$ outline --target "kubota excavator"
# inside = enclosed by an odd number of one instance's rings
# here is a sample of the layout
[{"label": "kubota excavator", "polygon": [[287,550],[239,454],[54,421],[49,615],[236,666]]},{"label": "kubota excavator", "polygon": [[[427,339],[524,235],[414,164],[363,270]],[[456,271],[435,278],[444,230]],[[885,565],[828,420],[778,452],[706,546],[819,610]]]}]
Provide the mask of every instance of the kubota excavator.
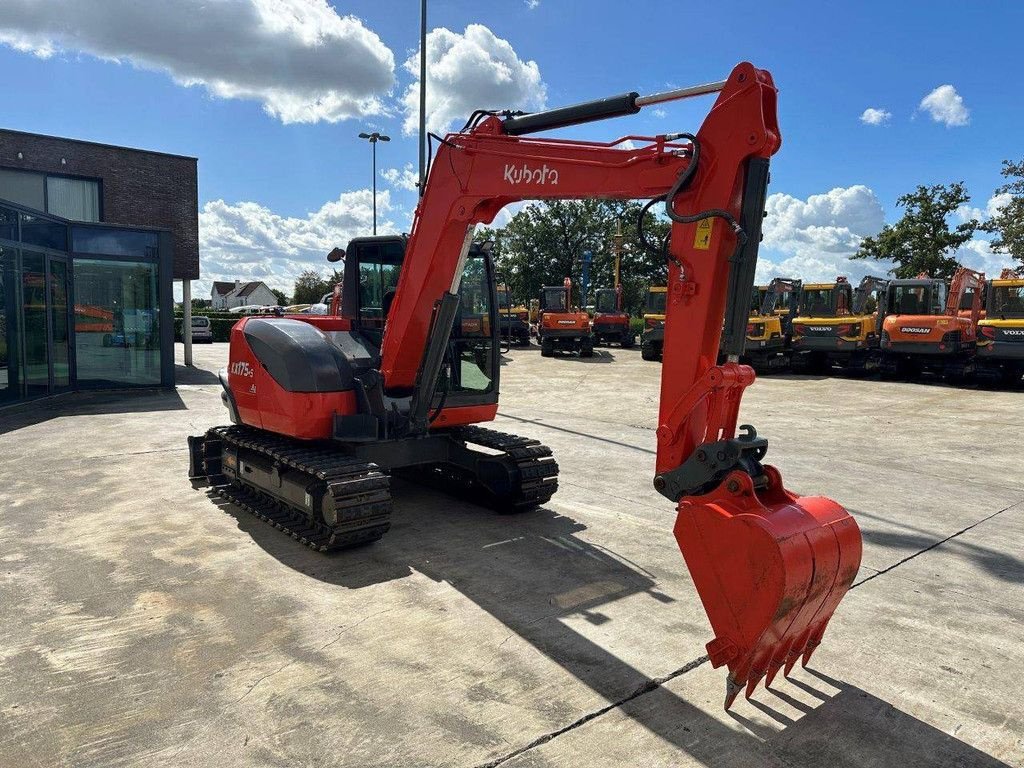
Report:
[{"label": "kubota excavator", "polygon": [[576,352],[582,358],[589,358],[593,356],[594,338],[591,330],[589,313],[571,305],[571,279],[566,277],[562,286],[546,286],[541,289],[541,310],[537,336],[541,346],[541,356],[552,357],[557,352]]},{"label": "kubota excavator", "polygon": [[846,277],[839,276],[834,283],[804,284],[800,293],[798,313],[792,324],[792,349],[791,364],[794,371],[823,372],[835,366],[848,373],[872,371],[878,367],[880,331],[885,314],[885,290],[889,283],[888,279],[866,275],[854,289]]},{"label": "kubota excavator", "polygon": [[[924,372],[935,373],[950,381],[960,381],[973,370],[976,347],[977,325],[981,315],[982,291],[985,280],[984,274],[961,266],[955,273],[948,290],[945,281],[920,275],[916,278],[892,280],[888,286],[886,299],[887,315],[884,320],[880,344],[882,353],[881,372],[883,376],[909,378]],[[961,305],[968,290],[973,293],[970,311],[961,312]]]},{"label": "kubota excavator", "polygon": [[756,371],[771,371],[785,368],[789,363],[791,348],[791,331],[793,318],[798,312],[798,300],[802,284],[798,279],[777,277],[772,280],[764,291],[762,303],[756,314],[749,317],[747,322],[744,358]]},{"label": "kubota excavator", "polygon": [[[644,97],[634,93],[526,116],[476,111],[463,130],[440,139],[409,237],[357,237],[347,248],[340,315],[242,318],[231,331],[230,365],[221,377],[232,424],[190,438],[190,476],[207,480],[218,494],[318,549],[332,549],[377,539],[387,530],[391,505],[388,472],[401,472],[504,508],[521,509],[545,503],[555,490],[557,466],[539,442],[475,426],[495,418],[498,402],[498,346],[493,335],[462,339],[459,314],[468,283],[475,296],[490,294],[491,335],[497,332],[493,269],[487,248],[472,243],[474,225],[491,222],[502,207],[522,199],[648,198],[644,212],[660,204],[672,223],[670,239],[653,242],[639,217],[638,236],[653,253],[669,261],[664,353],[654,485],[678,509],[674,533],[715,633],[707,651],[714,667],[728,666],[726,707],[739,692],[809,659],[859,568],[862,544],[857,524],[842,506],[824,497],[798,496],[785,489],[779,470],[763,462],[769,445],[751,426],[736,427],[741,395],[756,377],[740,362],[768,182],[769,159],[780,147],[774,84],[769,73],[742,62],[725,81]],[[713,92],[720,95],[696,135],[680,133],[606,143],[529,137],[533,133],[636,112],[646,105]],[[728,361],[715,365],[720,342]]]},{"label": "kubota excavator", "polygon": [[1000,383],[1006,385],[1019,385],[1024,374],[1024,276],[1010,269],[1004,269],[999,278],[987,281],[986,317],[978,321],[976,372],[978,380],[985,383]]}]

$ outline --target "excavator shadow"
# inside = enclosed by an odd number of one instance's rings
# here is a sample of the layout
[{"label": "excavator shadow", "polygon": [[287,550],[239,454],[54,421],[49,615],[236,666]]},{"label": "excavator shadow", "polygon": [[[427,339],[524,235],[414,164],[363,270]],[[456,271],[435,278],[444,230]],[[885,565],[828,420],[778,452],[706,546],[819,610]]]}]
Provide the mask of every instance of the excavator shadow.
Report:
[{"label": "excavator shadow", "polygon": [[940,536],[902,522],[896,523],[874,514],[862,511],[855,511],[858,518],[878,521],[899,526],[902,531],[882,530],[865,525],[861,528],[864,541],[872,545],[906,552],[909,558],[927,550],[939,547],[943,553],[947,553],[970,560],[998,579],[1013,583],[1024,583],[1024,560],[1008,552],[982,545],[963,537],[952,538],[944,541]]},{"label": "excavator shadow", "polygon": [[[761,690],[750,703],[738,702],[730,718],[721,711],[717,690],[714,705],[703,697],[691,701],[675,691],[688,677],[709,671],[701,648],[678,638],[707,636],[704,614],[674,605],[676,599],[660,590],[657,577],[637,564],[580,536],[587,526],[547,508],[515,516],[501,515],[397,479],[393,481],[395,508],[392,529],[379,543],[327,556],[312,551],[228,503],[218,503],[257,544],[282,563],[317,580],[355,590],[418,573],[451,586],[510,630],[509,638],[538,651],[610,704],[599,713],[567,711],[565,726],[556,733],[524,733],[520,744],[504,745],[480,761],[491,766],[557,738],[582,738],[607,739],[602,719],[620,712],[640,727],[711,768],[812,765],[853,766],[899,765],[916,767],[962,765],[996,768],[1002,764],[858,689],[818,673],[799,672],[794,683],[778,680],[773,695]],[[678,659],[664,664],[671,680],[657,685],[635,665],[608,650],[572,625],[609,630],[640,659],[636,649],[650,644],[651,652]],[[650,638],[650,625],[617,628],[627,599],[634,603],[628,609],[650,615],[672,610],[666,626],[667,639]],[[899,757],[889,760],[880,745],[888,743]],[[834,734],[834,739],[820,739],[822,731]]]}]

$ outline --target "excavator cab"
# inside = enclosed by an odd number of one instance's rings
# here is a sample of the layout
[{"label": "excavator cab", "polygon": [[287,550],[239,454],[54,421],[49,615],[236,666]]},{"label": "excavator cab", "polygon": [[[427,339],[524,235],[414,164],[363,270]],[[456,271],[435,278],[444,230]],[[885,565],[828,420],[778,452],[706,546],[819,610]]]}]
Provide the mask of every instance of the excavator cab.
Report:
[{"label": "excavator cab", "polygon": [[497,287],[497,295],[501,336],[504,342],[521,346],[528,346],[530,342],[529,310],[523,305],[513,305],[509,290],[506,284],[500,283]]},{"label": "excavator cab", "polygon": [[776,370],[786,367],[789,362],[790,343],[792,316],[799,311],[798,298],[801,292],[801,280],[788,278],[775,278],[762,292],[758,290],[761,303],[756,314],[748,318],[743,360],[759,372]]},{"label": "excavator cab", "polygon": [[[883,322],[880,344],[881,350],[881,371],[883,376],[909,378],[924,372],[937,374],[950,381],[959,381],[974,369],[977,327],[981,314],[981,295],[985,275],[961,266],[955,273],[949,286],[942,280],[921,276],[911,279],[898,279],[890,282],[886,295],[887,314]],[[965,312],[961,308],[965,296],[971,296],[971,308]]]},{"label": "excavator cab", "polygon": [[800,291],[798,316],[792,321],[792,347],[791,366],[797,372],[824,372],[835,366],[849,373],[864,372],[878,368],[879,308],[885,304],[878,299],[888,284],[887,279],[868,276],[854,289],[845,276],[839,276],[834,283],[805,284]]},{"label": "excavator cab", "polygon": [[664,336],[664,329],[667,293],[667,286],[650,286],[646,297],[645,312],[643,317],[644,327],[641,337],[641,356],[643,360],[656,361],[661,359]]},{"label": "excavator cab", "polygon": [[571,307],[571,279],[566,277],[562,286],[546,286],[541,289],[541,313],[538,331],[542,357],[552,357],[557,352],[577,353],[581,358],[593,357],[594,343],[589,313]]},{"label": "excavator cab", "polygon": [[595,291],[595,312],[591,327],[595,343],[618,343],[623,348],[633,348],[635,341],[635,335],[630,326],[630,317],[622,308],[622,287],[613,288],[600,288]]},{"label": "excavator cab", "polygon": [[985,317],[978,322],[976,374],[982,382],[1009,385],[1019,385],[1024,375],[1024,277],[1009,269],[1004,269],[999,279],[988,280],[986,287]]}]

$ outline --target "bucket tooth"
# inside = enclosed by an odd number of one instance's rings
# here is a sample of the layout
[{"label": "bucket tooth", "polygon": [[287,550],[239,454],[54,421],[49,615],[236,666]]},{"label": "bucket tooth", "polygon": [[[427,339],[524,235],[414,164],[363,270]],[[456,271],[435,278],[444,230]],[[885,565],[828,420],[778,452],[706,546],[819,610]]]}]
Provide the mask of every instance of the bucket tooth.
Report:
[{"label": "bucket tooth", "polygon": [[731,675],[727,675],[726,680],[726,692],[724,706],[724,708],[727,712],[731,707],[738,695],[743,689],[743,685],[739,683],[734,682]]}]

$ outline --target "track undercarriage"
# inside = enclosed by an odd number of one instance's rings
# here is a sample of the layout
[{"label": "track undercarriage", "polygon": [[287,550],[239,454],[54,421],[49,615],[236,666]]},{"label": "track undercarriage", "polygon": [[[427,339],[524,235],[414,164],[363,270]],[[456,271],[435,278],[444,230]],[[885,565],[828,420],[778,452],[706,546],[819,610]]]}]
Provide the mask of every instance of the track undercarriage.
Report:
[{"label": "track undercarriage", "polygon": [[[506,513],[526,511],[545,504],[557,489],[558,468],[549,448],[534,440],[478,427],[461,427],[421,437],[373,444],[367,452],[363,446],[329,441],[303,441],[244,426],[213,427],[206,434],[189,438],[190,459],[189,476],[193,481],[208,483],[214,493],[319,552],[335,551],[377,541],[389,530],[392,504],[389,472]],[[387,456],[396,460],[389,466],[373,459]]]}]

